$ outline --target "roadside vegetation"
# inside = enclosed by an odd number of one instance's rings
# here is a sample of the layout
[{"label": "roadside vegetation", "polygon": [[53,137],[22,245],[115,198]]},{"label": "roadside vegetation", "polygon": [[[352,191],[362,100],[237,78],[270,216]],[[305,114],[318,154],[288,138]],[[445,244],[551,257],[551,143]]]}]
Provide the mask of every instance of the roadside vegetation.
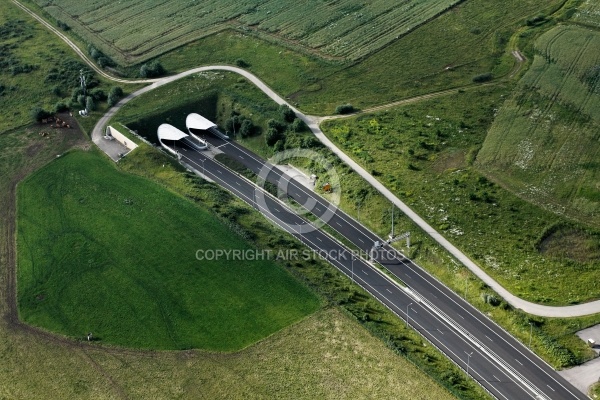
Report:
[{"label": "roadside vegetation", "polygon": [[462,250],[512,293],[529,301],[559,305],[575,304],[600,298],[600,283],[596,280],[600,251],[600,231],[576,223],[524,201],[487,178],[473,164],[477,151],[486,138],[487,131],[507,91],[507,87],[498,86],[469,91],[425,101],[388,111],[325,122],[322,127],[325,133],[346,152]]},{"label": "roadside vegetation", "polygon": [[[472,216],[480,212],[483,226],[492,225],[494,234],[488,238],[482,228],[473,233],[478,248],[489,252],[490,243],[498,243],[497,237],[507,235],[498,244],[512,247],[516,243],[523,247],[517,257],[542,259],[538,252],[518,240],[518,231],[532,244],[540,233],[534,230],[536,226],[542,228],[555,222],[553,215],[527,203],[483,179],[471,165],[474,155],[473,151],[484,140],[486,129],[493,119],[494,109],[500,105],[507,88],[502,86],[477,89],[384,112],[327,122],[324,129],[335,142],[338,133],[344,136],[350,131],[354,132],[339,145],[355,155],[356,160],[385,181],[396,173],[401,173],[388,187],[415,204],[427,204],[425,216],[432,205],[424,201],[432,196],[441,204],[449,199],[453,207],[443,207],[447,219],[433,208],[434,226],[448,222],[448,232],[458,222],[470,227]],[[593,357],[593,353],[573,333],[600,321],[600,316],[561,320],[532,317],[510,307],[447,254],[409,220],[396,211],[396,232],[411,231],[412,249],[401,248],[408,255],[459,293],[464,293],[466,284],[468,299],[525,343],[529,342],[530,322],[534,324],[532,343],[537,353],[557,368],[582,363]],[[221,126],[226,126],[233,115],[251,118],[259,134],[236,140],[265,157],[270,157],[275,151],[275,144],[268,146],[264,132],[270,130],[269,121],[276,120],[281,127],[286,127],[285,112],[254,88],[228,77],[233,74],[218,72],[218,77],[198,76],[157,89],[158,93],[143,96],[132,101],[113,118],[113,122],[129,121],[152,130],[139,130],[138,134],[151,136],[159,124],[161,114],[179,115],[177,126],[185,130],[184,115],[178,113],[187,107],[177,99],[188,99],[194,111],[211,118]],[[341,207],[380,235],[386,236],[391,230],[391,205],[379,193],[320,144],[310,132],[287,129],[282,130],[284,136],[283,149],[301,147],[322,152],[337,169],[342,180]],[[499,221],[503,210],[516,207],[508,219],[517,218],[507,227]],[[173,95],[174,107],[172,111],[158,108],[168,95]],[[215,90],[228,96],[201,90],[209,79]],[[527,218],[540,219],[539,225],[527,225],[525,233],[522,226]],[[501,207],[483,200],[484,192],[489,196],[495,196]],[[319,174],[312,166],[301,162],[297,167]],[[235,170],[251,179],[252,175],[238,165]],[[538,279],[539,270],[534,270],[525,278]],[[481,107],[477,112],[471,110],[475,98]],[[546,279],[537,281],[535,285],[554,285]],[[395,151],[378,163],[375,157]],[[468,237],[455,230],[452,239]],[[482,199],[471,200],[471,192],[478,194]],[[200,93],[217,102],[203,101]],[[550,294],[562,293],[552,286]],[[387,161],[393,168],[383,168]],[[452,201],[456,196],[462,196],[460,201]],[[512,261],[503,268],[513,268]],[[410,195],[406,197],[406,188],[410,188]],[[409,148],[414,149],[414,154],[409,155]],[[561,264],[555,259],[558,271]]]}]

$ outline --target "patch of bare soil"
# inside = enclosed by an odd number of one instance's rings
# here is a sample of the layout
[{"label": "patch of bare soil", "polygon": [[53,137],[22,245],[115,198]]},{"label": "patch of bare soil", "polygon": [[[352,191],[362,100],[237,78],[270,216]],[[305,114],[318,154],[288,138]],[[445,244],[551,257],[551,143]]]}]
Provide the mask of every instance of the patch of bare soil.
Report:
[{"label": "patch of bare soil", "polygon": [[466,150],[454,150],[440,154],[436,161],[433,164],[432,169],[437,173],[442,173],[449,170],[455,170],[463,168],[467,165],[465,160],[466,154]]}]

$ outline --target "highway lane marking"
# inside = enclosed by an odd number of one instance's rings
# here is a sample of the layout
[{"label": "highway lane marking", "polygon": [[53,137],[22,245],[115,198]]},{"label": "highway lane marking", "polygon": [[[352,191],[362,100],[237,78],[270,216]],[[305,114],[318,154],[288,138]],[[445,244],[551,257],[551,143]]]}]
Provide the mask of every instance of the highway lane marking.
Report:
[{"label": "highway lane marking", "polygon": [[390,293],[392,293],[392,291],[386,288],[386,290]]},{"label": "highway lane marking", "polygon": [[218,170],[216,171],[220,174],[222,174],[224,173],[220,170]]},{"label": "highway lane marking", "polygon": [[338,227],[342,227],[342,226],[339,222],[336,221],[336,223],[335,221],[336,225],[340,226]]},{"label": "highway lane marking", "polygon": [[366,275],[368,275],[368,273],[364,270],[361,271]]},{"label": "highway lane marking", "polygon": [[244,157],[240,155],[238,155],[239,158],[244,159]]},{"label": "highway lane marking", "polygon": [[551,386],[547,385],[546,384],[547,387],[551,389],[551,390],[555,392],[555,391]]},{"label": "highway lane marking", "polygon": [[522,366],[524,365],[517,359],[514,360],[517,362]]},{"label": "highway lane marking", "polygon": [[359,238],[360,239],[358,240],[364,244],[365,242],[363,240]]},{"label": "highway lane marking", "polygon": [[490,340],[491,341],[493,341],[489,336],[484,334],[484,336]]},{"label": "highway lane marking", "polygon": [[239,186],[241,186],[239,182],[236,181],[236,184]]},{"label": "highway lane marking", "polygon": [[[461,317],[461,318],[465,319],[465,317],[463,317],[463,316],[459,314]],[[363,243],[365,242],[361,239],[358,240],[361,240],[362,244]],[[416,272],[417,272],[417,274],[422,275],[420,274],[419,273],[419,272],[415,271]],[[404,264],[404,261],[403,263],[401,259],[400,261]],[[361,227],[359,228],[363,228],[363,229],[365,228]],[[367,273],[364,271],[362,271],[366,273],[365,274]],[[351,225],[353,225],[352,223]],[[435,297],[437,297],[436,295]],[[452,298],[451,300],[453,300]],[[238,185],[239,185],[239,184],[238,183]],[[317,207],[317,209],[318,209],[318,208]],[[342,216],[342,218],[343,218],[343,217]],[[344,219],[345,219],[345,218],[344,217]],[[464,307],[463,308],[464,310]],[[413,311],[414,313],[414,310]],[[468,311],[467,310],[467,312],[468,312]],[[470,314],[470,313],[469,312],[469,314]],[[518,363],[518,360],[517,361]],[[521,365],[522,365],[522,364],[521,363]],[[553,390],[553,389],[552,388],[552,390]],[[503,397],[504,397],[504,396],[503,395]]]},{"label": "highway lane marking", "polygon": [[276,207],[274,207],[274,210],[279,213],[281,211]]},{"label": "highway lane marking", "polygon": [[443,335],[445,334],[439,329],[436,330],[441,333]]},{"label": "highway lane marking", "polygon": [[460,314],[456,314],[459,316],[464,319],[466,319]]},{"label": "highway lane marking", "polygon": [[499,383],[500,381],[501,380],[494,375],[492,375]]},{"label": "highway lane marking", "polygon": [[319,237],[315,238],[321,242],[323,242],[321,238]]}]

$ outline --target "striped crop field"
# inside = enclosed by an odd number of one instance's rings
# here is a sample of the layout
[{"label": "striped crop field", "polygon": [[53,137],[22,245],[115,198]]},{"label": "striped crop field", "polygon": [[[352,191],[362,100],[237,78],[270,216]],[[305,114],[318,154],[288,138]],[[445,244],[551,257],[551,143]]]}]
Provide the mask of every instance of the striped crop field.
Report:
[{"label": "striped crop field", "polygon": [[577,22],[595,27],[600,27],[600,3],[596,0],[585,0],[581,5],[577,13],[575,14],[574,19]]},{"label": "striped crop field", "polygon": [[102,50],[123,64],[133,64],[158,55],[186,43],[226,29],[235,29],[280,41],[326,58],[343,59],[357,59],[381,48],[425,22],[444,12],[463,0],[404,0],[400,1],[376,0],[365,2],[358,0],[336,1],[314,1],[268,0],[246,1],[229,0],[179,1],[157,0],[150,2],[143,0],[120,1],[100,0],[79,1],[73,0],[33,0],[54,18],[65,23],[85,40],[95,44]]},{"label": "striped crop field", "polygon": [[564,213],[580,219],[592,225],[600,226],[600,51],[600,32],[576,26],[558,26],[541,36],[536,42],[536,54],[530,69],[521,80],[519,87],[500,109],[496,119],[479,153],[477,163],[481,168],[506,186],[520,195],[558,213]]}]

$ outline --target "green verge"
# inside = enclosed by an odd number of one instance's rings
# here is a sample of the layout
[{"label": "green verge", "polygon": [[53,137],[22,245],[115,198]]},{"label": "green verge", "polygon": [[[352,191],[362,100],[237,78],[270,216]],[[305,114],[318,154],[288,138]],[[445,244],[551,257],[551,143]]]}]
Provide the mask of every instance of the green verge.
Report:
[{"label": "green verge", "polygon": [[[474,89],[449,97],[445,97],[378,114],[330,122],[328,126],[347,126],[341,133],[353,128],[353,139],[339,145],[343,148],[351,143],[364,149],[349,153],[362,155],[354,158],[369,169],[381,173],[380,179],[386,179],[394,173],[403,173],[395,181],[397,185],[410,185],[416,181],[410,192],[398,192],[401,198],[431,207],[425,200],[433,196],[445,212],[452,213],[453,219],[446,221],[444,214],[437,216],[439,207],[434,207],[434,225],[462,222],[468,227],[475,213],[480,213],[482,222],[493,226],[492,237],[486,241],[479,238],[487,231],[479,228],[473,235],[477,243],[487,242],[485,250],[491,251],[489,243],[504,245],[507,238],[515,236],[515,242],[528,257],[537,253],[518,239],[519,232],[533,244],[539,234],[530,223],[522,222],[529,218],[542,228],[546,226],[543,222],[550,215],[524,202],[484,179],[470,165],[498,106],[508,88],[500,86]],[[490,305],[490,296],[497,296],[449,256],[405,217],[396,213],[396,232],[411,231],[413,245],[407,254],[460,294],[464,292],[466,282],[468,299],[526,344],[529,340],[530,322],[534,324],[532,344],[537,353],[554,366],[563,367],[581,363],[593,357],[593,353],[573,334],[578,330],[600,322],[600,315],[571,319],[554,319],[533,317],[511,309],[505,304]],[[317,145],[314,149],[323,152],[336,167],[342,179],[341,208],[357,217],[380,236],[389,234],[391,216],[389,203],[353,171],[330,153]],[[222,126],[231,111],[253,118],[253,122],[263,121],[263,131],[267,128],[264,122],[267,117],[277,118],[276,105],[264,108],[268,100],[260,93],[249,87],[249,91],[237,97],[215,95],[218,103],[204,110],[199,108],[194,111],[216,115]],[[170,112],[164,106],[166,97],[161,93],[157,96],[146,96],[132,101],[133,111],[128,111],[129,104],[114,118],[118,121],[130,120],[141,126],[156,126],[160,122],[156,115]],[[197,104],[203,104],[194,90],[206,77],[199,77],[197,82],[180,82],[164,90],[175,95],[174,100],[184,97]],[[240,140],[244,145],[268,158],[274,150],[266,145],[263,134]],[[286,146],[314,145],[311,134],[287,132]],[[383,161],[393,164],[393,169],[377,165],[375,157],[366,164],[364,154],[386,154],[391,151],[399,154]],[[503,223],[493,223],[502,216],[498,209],[505,210],[507,204],[515,208],[507,219],[517,218],[516,223],[505,228]],[[240,85],[239,81],[213,80],[215,90],[235,94],[226,85]],[[499,206],[484,200],[486,193],[500,201]],[[451,200],[458,197],[448,189],[459,190],[465,202]],[[476,100],[481,106],[476,113],[470,107]],[[468,236],[455,229],[455,236],[464,239]],[[260,109],[269,110],[265,116],[257,115]],[[298,167],[311,171],[310,165],[298,165]],[[470,193],[475,193],[479,198],[471,200]],[[416,151],[411,155],[407,154],[410,147]],[[178,102],[173,114],[182,106]],[[367,126],[366,132],[356,128]],[[157,108],[161,101],[164,108]],[[408,168],[410,162],[416,168]],[[460,178],[457,186],[453,181]],[[392,184],[392,190],[398,189]]]},{"label": "green verge", "polygon": [[[460,398],[477,398],[486,396],[483,391],[467,378],[449,361],[429,346],[423,343],[423,339],[413,331],[405,328],[404,323],[360,289],[354,286],[333,267],[319,260],[307,262],[296,261],[285,263],[290,270],[333,304],[338,304],[352,315],[374,334],[382,339],[393,349],[416,365]],[[232,110],[250,118],[261,128],[265,130],[267,117],[277,118],[277,107],[274,103],[263,109],[270,102],[251,85],[241,91],[231,91],[231,85],[241,85],[236,79],[229,79],[230,74],[217,73],[222,78],[209,80],[216,93],[201,90],[207,77],[203,75],[174,83],[155,95],[151,93],[131,101],[114,116],[111,123],[115,124],[128,121],[138,127],[145,127],[152,130],[139,130],[138,135],[151,136],[156,126],[161,122],[160,116],[169,112],[172,99],[172,115],[182,121],[181,110],[188,106],[178,100],[184,98],[191,104],[208,105],[202,98],[202,93],[210,98],[217,98],[217,103],[205,109],[198,107],[194,110],[204,115],[214,115],[229,116]],[[206,190],[212,186],[202,185],[202,190],[176,172],[160,167],[168,158],[145,145],[123,159],[119,164],[128,171],[142,175],[159,182],[195,200],[206,204],[225,218],[230,218],[234,214],[227,205],[216,202]],[[253,211],[235,220],[247,232],[252,233],[258,246],[266,246],[278,254],[279,249],[283,251],[294,250],[301,252],[304,248],[296,240],[291,240],[265,224],[263,219]],[[254,143],[258,148],[267,149],[263,135],[247,138],[245,143]],[[175,119],[171,119],[178,127],[183,128]],[[262,108],[266,115],[258,114]],[[310,136],[306,133],[298,135]]]},{"label": "green verge", "polygon": [[[304,317],[319,308],[319,300],[280,267],[268,260],[240,261],[233,259],[218,259],[211,255],[216,249],[254,252],[253,248],[208,212],[144,179],[119,172],[96,153],[75,152],[64,156],[25,180],[19,187],[18,207],[19,287],[20,316],[25,322],[73,337],[81,337],[90,330],[102,342],[124,346],[159,349],[202,348],[216,350],[238,350]],[[197,250],[201,252],[201,260],[196,259]]]},{"label": "green verge", "polygon": [[[416,332],[405,326],[404,322],[382,305],[374,300],[331,265],[316,257],[304,260],[306,248],[299,242],[270,225],[248,205],[241,203],[216,186],[181,172],[181,168],[167,156],[144,144],[133,153],[121,160],[119,164],[127,171],[147,177],[167,187],[209,207],[221,217],[229,220],[233,218],[238,231],[251,235],[258,247],[272,249],[274,255],[284,254],[295,251],[302,256],[298,260],[290,259],[284,262],[287,269],[319,294],[328,304],[339,306],[342,310],[360,323],[396,353],[406,359],[460,399],[473,399],[488,398],[487,393],[465,375],[451,362],[430,345]],[[247,210],[242,213],[236,210]]]}]

